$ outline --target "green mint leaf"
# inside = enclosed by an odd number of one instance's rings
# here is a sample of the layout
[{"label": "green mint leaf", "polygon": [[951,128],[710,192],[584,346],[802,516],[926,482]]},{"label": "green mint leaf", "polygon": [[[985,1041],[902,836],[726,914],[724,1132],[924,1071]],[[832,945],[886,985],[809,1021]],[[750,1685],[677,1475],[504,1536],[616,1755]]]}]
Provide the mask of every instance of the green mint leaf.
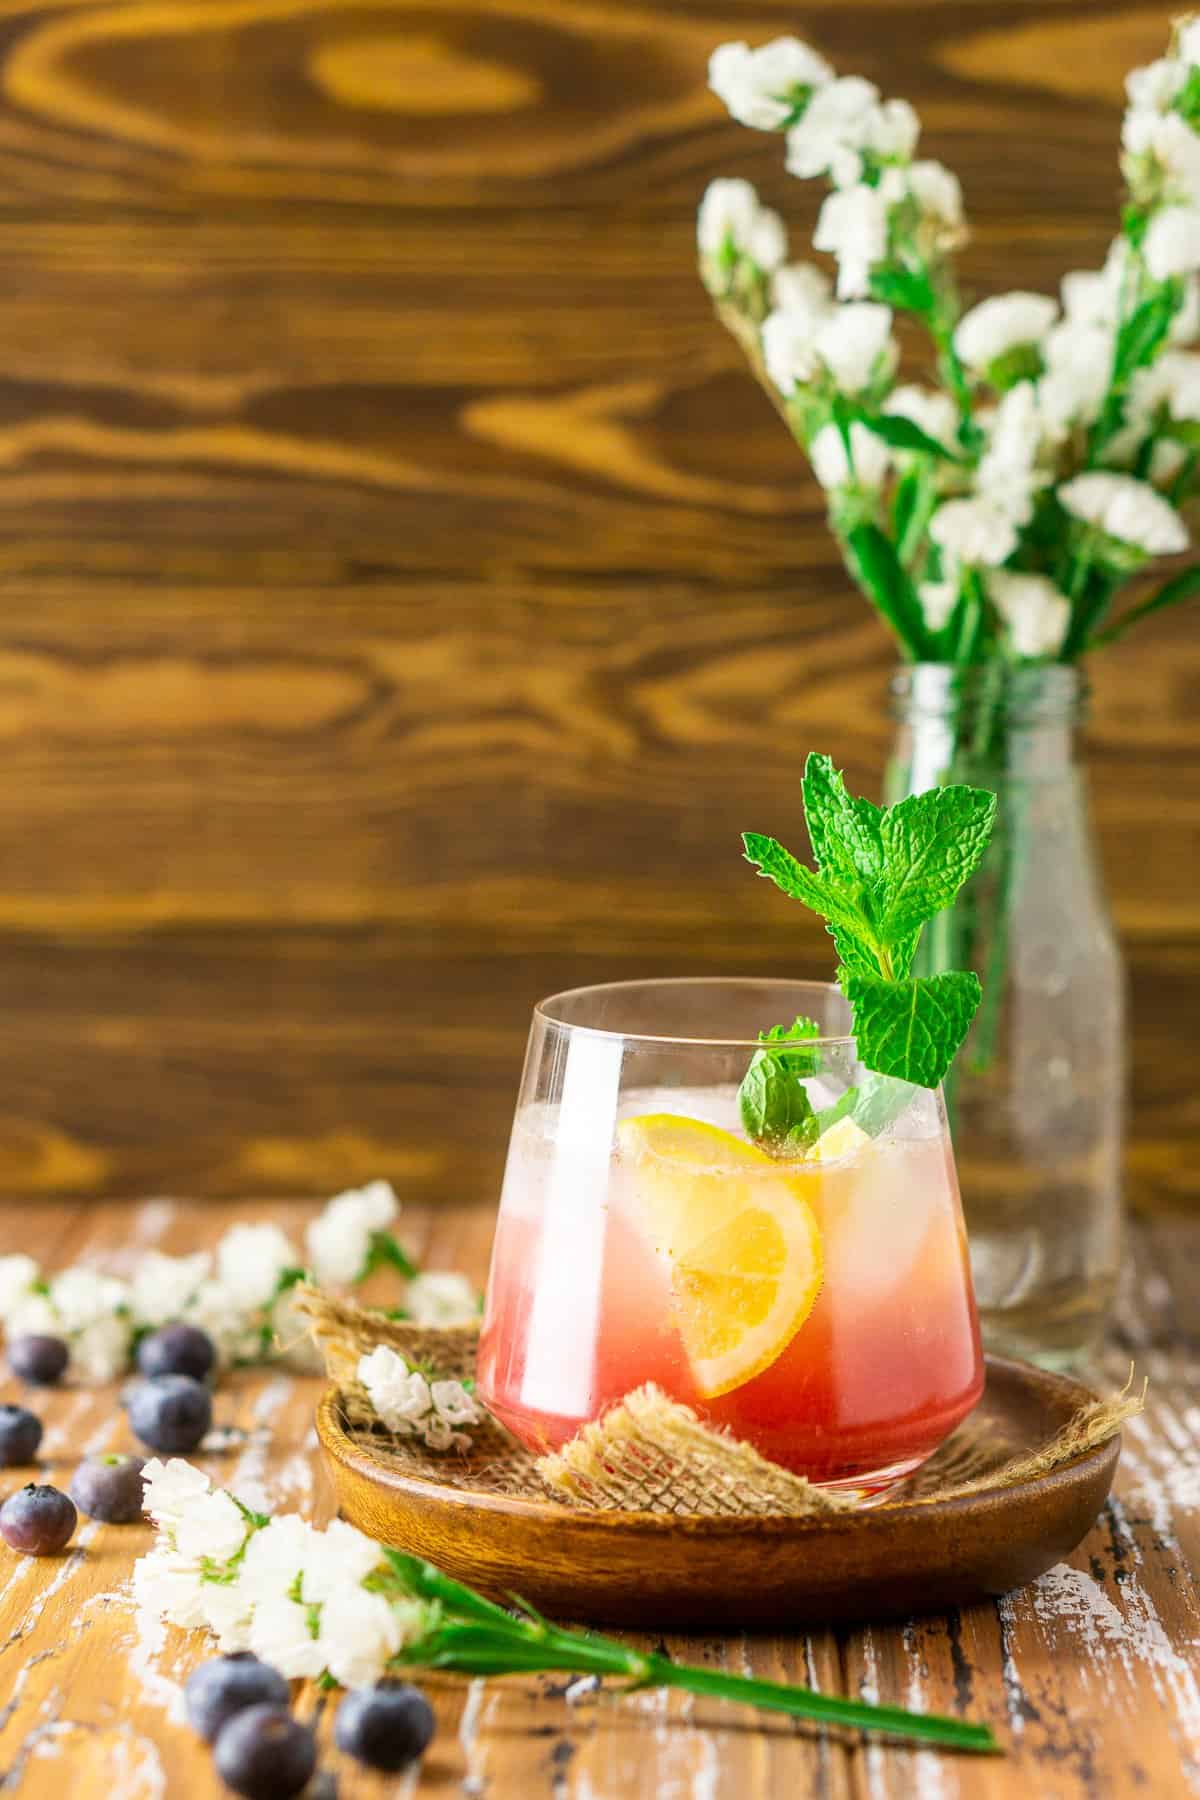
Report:
[{"label": "green mint leaf", "polygon": [[773,1146],[798,1138],[801,1143],[812,1142],[814,1113],[806,1091],[797,1075],[768,1049],[755,1053],[738,1092],[739,1109],[744,1129],[752,1141]]},{"label": "green mint leaf", "polygon": [[743,838],[746,860],[756,867],[762,876],[771,880],[788,896],[797,899],[826,919],[831,928],[837,927],[853,938],[869,935],[869,927],[853,894],[848,894],[835,878],[808,869],[774,839],[754,833],[746,833]]},{"label": "green mint leaf", "polygon": [[982,995],[979,980],[973,972],[950,972],[927,978],[893,981],[845,969],[840,975],[841,985],[854,1010],[856,1043],[861,1060],[874,1072],[924,1088],[935,1088],[944,1076],[966,1036]]},{"label": "green mint leaf", "polygon": [[935,297],[932,286],[927,275],[908,270],[899,265],[885,265],[874,268],[870,277],[871,292],[874,298],[898,310],[909,310],[924,316],[930,313],[935,305]]},{"label": "green mint leaf", "polygon": [[845,538],[851,572],[896,634],[908,655],[915,660],[927,659],[934,646],[915,587],[900,562],[895,548],[888,536],[874,523],[861,523],[847,531]]},{"label": "green mint leaf", "polygon": [[938,460],[953,461],[961,460],[956,451],[924,431],[911,420],[900,414],[860,414],[862,424],[892,448],[926,455]]},{"label": "green mint leaf", "polygon": [[949,905],[982,859],[994,824],[997,802],[992,792],[955,784],[915,795],[886,810],[881,823],[885,870],[876,929],[888,945],[915,934],[928,919]]},{"label": "green mint leaf", "polygon": [[878,880],[883,868],[882,809],[863,798],[848,795],[842,774],[834,768],[831,757],[812,753],[807,758],[802,785],[806,822],[815,858],[822,873],[851,884]]}]

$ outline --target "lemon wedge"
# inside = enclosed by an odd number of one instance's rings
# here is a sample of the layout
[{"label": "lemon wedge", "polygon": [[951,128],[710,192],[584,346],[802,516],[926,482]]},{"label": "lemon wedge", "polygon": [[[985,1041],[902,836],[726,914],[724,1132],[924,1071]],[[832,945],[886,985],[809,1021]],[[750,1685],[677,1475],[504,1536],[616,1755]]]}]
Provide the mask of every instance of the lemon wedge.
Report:
[{"label": "lemon wedge", "polygon": [[852,1118],[845,1116],[827,1129],[808,1152],[809,1159],[820,1162],[839,1160],[855,1155],[872,1142],[870,1138]]},{"label": "lemon wedge", "polygon": [[823,1273],[822,1237],[808,1195],[820,1175],[785,1170],[762,1150],[708,1123],[661,1113],[622,1121],[617,1144],[632,1173],[637,1211],[648,1236],[671,1263],[674,1313],[701,1398],[714,1398],[743,1385],[774,1362],[806,1320],[819,1294]]}]

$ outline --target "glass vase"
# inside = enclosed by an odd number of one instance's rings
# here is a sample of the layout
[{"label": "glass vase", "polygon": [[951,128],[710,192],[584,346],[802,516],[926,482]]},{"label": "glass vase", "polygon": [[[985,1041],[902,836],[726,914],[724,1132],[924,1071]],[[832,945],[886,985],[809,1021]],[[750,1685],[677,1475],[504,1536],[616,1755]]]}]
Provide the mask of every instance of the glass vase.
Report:
[{"label": "glass vase", "polygon": [[905,667],[891,687],[899,732],[886,783],[888,801],[954,781],[994,789],[999,801],[996,830],[985,861],[954,904],[926,927],[915,973],[974,967],[983,982],[983,1002],[947,1088],[984,1343],[997,1352],[1064,1368],[1085,1360],[1102,1333],[1114,1297],[1120,1254],[1122,1141],[1126,1082],[1123,973],[1100,870],[1077,743],[1087,695],[1080,672],[1066,665],[995,665],[966,669],[930,664]]}]

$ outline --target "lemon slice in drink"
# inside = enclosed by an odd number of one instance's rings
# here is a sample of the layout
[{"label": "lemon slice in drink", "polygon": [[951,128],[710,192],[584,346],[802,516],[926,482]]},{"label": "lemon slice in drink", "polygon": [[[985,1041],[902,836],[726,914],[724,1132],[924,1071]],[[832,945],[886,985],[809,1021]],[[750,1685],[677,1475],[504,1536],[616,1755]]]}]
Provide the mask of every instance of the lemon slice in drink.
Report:
[{"label": "lemon slice in drink", "polygon": [[763,1151],[710,1124],[662,1113],[622,1121],[617,1142],[632,1171],[637,1210],[648,1235],[671,1263],[674,1313],[701,1397],[714,1398],[743,1385],[775,1361],[808,1317],[820,1291],[823,1272],[821,1234],[806,1192],[817,1176],[787,1173]]}]

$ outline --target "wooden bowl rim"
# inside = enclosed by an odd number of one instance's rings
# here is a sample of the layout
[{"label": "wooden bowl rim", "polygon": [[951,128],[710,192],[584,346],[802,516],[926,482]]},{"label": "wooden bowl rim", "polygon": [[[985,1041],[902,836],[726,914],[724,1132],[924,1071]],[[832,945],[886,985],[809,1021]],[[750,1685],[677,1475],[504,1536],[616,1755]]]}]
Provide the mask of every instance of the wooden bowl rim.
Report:
[{"label": "wooden bowl rim", "polygon": [[[1076,1486],[1084,1475],[1111,1478],[1121,1449],[1121,1432],[1046,1472],[1010,1485],[992,1485],[946,1499],[914,1500],[881,1508],[815,1516],[773,1515],[720,1516],[667,1514],[613,1509],[582,1509],[554,1501],[453,1487],[392,1468],[355,1444],[342,1429],[336,1407],[338,1389],[331,1384],[317,1402],[316,1432],[327,1455],[368,1482],[421,1503],[547,1524],[571,1522],[574,1526],[660,1536],[665,1533],[719,1538],[749,1534],[819,1534],[872,1524],[895,1527],[936,1516],[946,1520],[1053,1495]],[[1073,1377],[991,1354],[984,1357],[988,1373],[1027,1388],[1057,1389],[1072,1412],[1097,1398],[1091,1389]]]}]

